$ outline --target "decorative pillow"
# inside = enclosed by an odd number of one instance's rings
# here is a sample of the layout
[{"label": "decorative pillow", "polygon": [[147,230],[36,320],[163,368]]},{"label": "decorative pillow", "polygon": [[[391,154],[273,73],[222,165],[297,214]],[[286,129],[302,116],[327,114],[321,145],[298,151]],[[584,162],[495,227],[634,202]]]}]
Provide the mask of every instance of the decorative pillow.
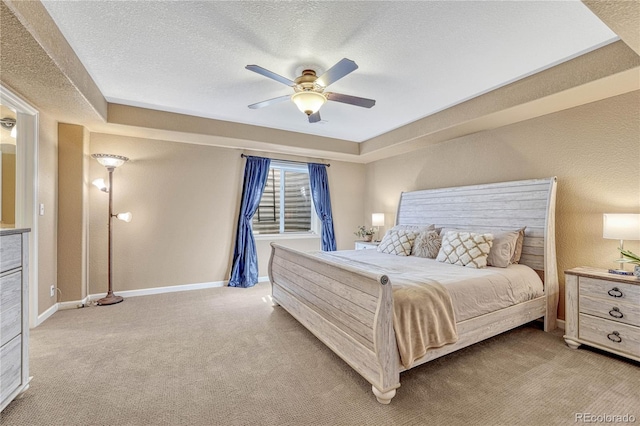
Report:
[{"label": "decorative pillow", "polygon": [[466,232],[449,231],[444,236],[442,240],[442,244],[436,260],[442,262],[479,269],[487,266],[487,258],[491,248],[493,240],[493,234],[481,234]]},{"label": "decorative pillow", "polygon": [[[443,230],[443,234],[450,231],[469,232],[481,234],[488,233],[492,234],[494,237],[491,249],[487,258],[487,265],[490,266],[506,268],[510,263],[518,263],[513,261],[516,257],[517,247],[517,243],[520,236],[524,237],[524,228],[516,229],[472,229],[458,230],[449,228]],[[519,251],[522,252],[522,244]]]},{"label": "decorative pillow", "polygon": [[378,252],[393,254],[401,256],[410,256],[413,244],[416,238],[416,233],[404,230],[391,230],[387,232],[377,248]]},{"label": "decorative pillow", "polygon": [[517,245],[517,241],[519,236],[519,230],[514,231],[497,231],[493,232],[494,238],[492,247],[487,260],[487,265],[492,266],[506,268],[511,262],[511,260],[515,253]]},{"label": "decorative pillow", "polygon": [[516,249],[511,259],[510,263],[515,264],[519,263],[519,261],[521,257],[525,232],[526,227],[522,227],[524,228],[519,229],[519,235],[516,244]]},{"label": "decorative pillow", "polygon": [[435,230],[430,230],[432,231],[421,232],[416,238],[413,245],[412,254],[414,256],[435,259],[439,252],[441,245],[441,239],[438,232]]}]

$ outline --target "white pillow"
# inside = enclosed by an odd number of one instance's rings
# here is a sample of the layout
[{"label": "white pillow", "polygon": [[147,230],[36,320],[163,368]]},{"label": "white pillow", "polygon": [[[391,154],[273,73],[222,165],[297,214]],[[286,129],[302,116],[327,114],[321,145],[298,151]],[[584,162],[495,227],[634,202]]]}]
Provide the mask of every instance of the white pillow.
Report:
[{"label": "white pillow", "polygon": [[377,248],[378,252],[393,254],[401,256],[410,256],[413,244],[416,238],[417,234],[411,231],[403,230],[393,230],[393,229],[387,232]]},{"label": "white pillow", "polygon": [[449,231],[444,236],[442,240],[442,244],[436,260],[442,262],[479,269],[487,266],[487,258],[491,248],[493,240],[493,234],[480,234],[461,231]]}]

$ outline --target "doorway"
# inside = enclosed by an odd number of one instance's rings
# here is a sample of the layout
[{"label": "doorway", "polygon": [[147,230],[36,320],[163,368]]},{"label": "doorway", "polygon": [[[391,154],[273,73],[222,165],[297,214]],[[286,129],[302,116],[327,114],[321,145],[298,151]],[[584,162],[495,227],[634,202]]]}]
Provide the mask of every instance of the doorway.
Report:
[{"label": "doorway", "polygon": [[[22,99],[0,84],[0,112],[7,115],[0,115],[0,119],[5,118],[11,118],[15,121],[10,125],[11,120],[2,122],[1,138],[2,157],[7,157],[2,162],[2,200],[2,227],[27,228],[31,229],[29,236],[29,322],[30,328],[37,326],[38,312],[38,224],[37,199],[38,177],[38,111]],[[8,170],[4,170],[5,163],[7,168],[13,168],[13,174]],[[4,130],[8,130],[8,134],[5,139]],[[5,194],[7,206],[4,206]],[[12,188],[14,194],[9,194]],[[8,182],[5,187],[5,178]],[[14,181],[10,182],[13,177]]]}]

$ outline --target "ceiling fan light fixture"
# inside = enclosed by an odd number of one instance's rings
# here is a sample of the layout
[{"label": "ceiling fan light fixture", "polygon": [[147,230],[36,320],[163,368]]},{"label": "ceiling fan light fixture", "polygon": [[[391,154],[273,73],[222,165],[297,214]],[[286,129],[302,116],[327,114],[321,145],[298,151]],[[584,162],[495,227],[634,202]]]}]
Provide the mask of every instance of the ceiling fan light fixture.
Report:
[{"label": "ceiling fan light fixture", "polygon": [[317,112],[322,106],[326,102],[326,98],[323,94],[313,91],[300,91],[291,96],[291,100],[295,103],[299,110],[309,116]]}]

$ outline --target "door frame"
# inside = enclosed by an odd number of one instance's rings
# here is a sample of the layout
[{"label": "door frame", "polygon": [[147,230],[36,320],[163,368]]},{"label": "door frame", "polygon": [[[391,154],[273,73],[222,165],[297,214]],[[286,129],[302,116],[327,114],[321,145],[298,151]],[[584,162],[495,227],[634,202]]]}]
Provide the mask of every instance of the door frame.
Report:
[{"label": "door frame", "polygon": [[34,329],[38,324],[38,210],[37,206],[38,194],[38,133],[39,111],[0,83],[0,103],[16,111],[17,122],[16,155],[16,228],[30,228],[29,241],[29,327]]}]

